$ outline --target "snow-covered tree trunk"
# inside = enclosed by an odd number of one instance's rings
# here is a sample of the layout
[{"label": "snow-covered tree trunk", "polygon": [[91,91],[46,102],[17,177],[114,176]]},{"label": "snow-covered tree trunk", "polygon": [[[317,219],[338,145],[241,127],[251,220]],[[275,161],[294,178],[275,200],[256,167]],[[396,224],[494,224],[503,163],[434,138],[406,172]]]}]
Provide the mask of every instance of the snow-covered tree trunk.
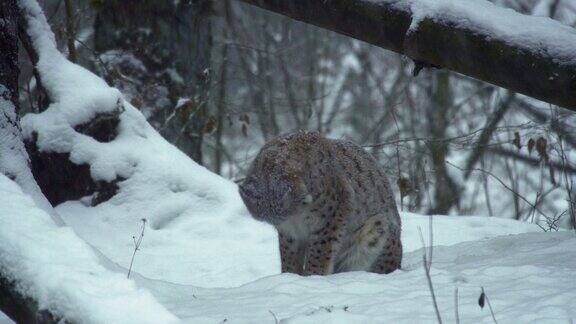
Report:
[{"label": "snow-covered tree trunk", "polygon": [[448,69],[550,103],[572,110],[576,110],[576,33],[573,28],[543,17],[531,17],[492,4],[484,0],[407,0],[403,1],[345,0],[239,0],[308,23],[334,31],[410,57],[416,62],[417,68],[433,66]]},{"label": "snow-covered tree trunk", "polygon": [[22,189],[33,198],[38,207],[51,214],[60,225],[61,221],[54,212],[52,207],[46,199],[35,181],[30,169],[30,165],[28,155],[24,147],[18,116],[18,61],[17,24],[18,10],[14,1],[2,1],[1,5],[0,30],[0,72],[0,172],[19,184]]},{"label": "snow-covered tree trunk", "polygon": [[[15,0],[2,0],[0,4],[0,49],[0,173],[18,183],[23,190],[34,198],[37,205],[50,213],[52,208],[43,196],[35,182],[29,167],[28,156],[25,151],[17,113],[18,107],[18,45],[17,26],[18,8]],[[47,311],[39,312],[36,302],[19,294],[15,289],[14,282],[6,277],[0,271],[0,310],[19,323],[49,323],[56,322],[53,316]]]}]

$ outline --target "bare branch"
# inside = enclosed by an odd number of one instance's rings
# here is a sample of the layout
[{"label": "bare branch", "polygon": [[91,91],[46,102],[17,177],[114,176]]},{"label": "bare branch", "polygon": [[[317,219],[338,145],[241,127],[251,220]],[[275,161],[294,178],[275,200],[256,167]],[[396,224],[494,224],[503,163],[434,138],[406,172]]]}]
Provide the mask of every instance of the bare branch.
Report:
[{"label": "bare branch", "polygon": [[[423,18],[416,28],[409,29],[414,18],[408,6],[400,6],[395,2],[383,2],[356,0],[240,0],[240,1],[361,40],[380,47],[405,55],[425,66],[441,67],[535,98],[576,111],[576,98],[574,94],[576,69],[576,53],[571,57],[558,57],[546,50],[553,44],[541,44],[542,48],[531,48],[529,44],[509,42],[480,28],[474,29],[470,26],[478,22],[473,19],[467,24],[458,23],[461,17],[441,19]],[[540,18],[525,16],[519,13],[518,17],[527,20],[534,19],[534,24],[541,24]],[[565,32],[566,42],[574,42],[569,33]],[[558,33],[564,32],[563,26],[558,23]]]}]

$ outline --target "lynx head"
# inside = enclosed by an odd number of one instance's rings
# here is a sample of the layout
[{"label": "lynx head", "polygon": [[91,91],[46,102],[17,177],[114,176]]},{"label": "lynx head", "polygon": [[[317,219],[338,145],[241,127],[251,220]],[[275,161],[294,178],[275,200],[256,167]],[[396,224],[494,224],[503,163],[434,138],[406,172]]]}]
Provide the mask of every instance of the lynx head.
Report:
[{"label": "lynx head", "polygon": [[286,153],[282,151],[282,147],[279,148],[274,145],[266,145],[260,152],[252,164],[245,179],[239,188],[239,193],[251,215],[256,219],[267,222],[273,225],[277,225],[283,222],[293,215],[298,213],[305,205],[310,203],[312,199],[301,176],[301,169],[296,165],[297,161],[291,161]]}]

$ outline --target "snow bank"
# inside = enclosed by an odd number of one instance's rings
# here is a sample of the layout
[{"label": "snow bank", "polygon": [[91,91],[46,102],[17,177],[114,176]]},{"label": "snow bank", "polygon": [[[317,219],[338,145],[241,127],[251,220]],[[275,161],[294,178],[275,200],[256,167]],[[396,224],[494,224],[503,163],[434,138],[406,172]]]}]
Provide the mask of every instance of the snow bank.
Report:
[{"label": "snow bank", "polygon": [[[213,174],[193,162],[173,147],[163,143],[139,144],[140,152],[144,154],[138,161],[136,169],[128,180],[121,182],[118,194],[108,201],[95,207],[88,207],[80,202],[69,202],[58,206],[57,210],[76,233],[96,247],[112,260],[122,266],[128,267],[134,247],[132,236],[139,234],[141,217],[148,219],[146,233],[134,264],[135,271],[149,278],[202,286],[236,286],[267,275],[278,273],[279,265],[276,234],[270,226],[255,221],[245,211],[237,193],[236,185]],[[125,150],[126,146],[117,149]]]},{"label": "snow bank", "polygon": [[73,322],[92,323],[174,323],[178,320],[158,303],[148,291],[136,287],[134,283],[120,274],[112,273],[103,268],[88,245],[78,238],[70,228],[57,226],[47,214],[36,206],[30,197],[24,194],[16,184],[0,173],[0,261],[0,272],[9,278],[18,282],[17,290],[26,296],[30,296],[39,302],[39,306]]},{"label": "snow bank", "polygon": [[[150,288],[165,306],[187,323],[274,323],[274,316],[282,323],[432,323],[436,320],[423,268],[418,267],[385,275],[362,272],[353,272],[327,276],[302,277],[292,274],[285,274],[267,277],[237,288],[225,289],[207,289],[149,282]],[[485,289],[498,321],[502,323],[525,323],[568,322],[576,316],[576,309],[572,306],[576,295],[576,281],[573,276],[576,265],[576,237],[570,232],[552,233],[531,233],[498,237],[482,241],[466,242],[451,246],[435,248],[432,270],[432,278],[441,314],[445,322],[455,322],[454,292],[457,287],[459,292],[458,305],[461,323],[493,323],[488,307],[481,309],[478,304],[481,287]],[[404,255],[410,263],[421,262],[421,250]],[[487,224],[491,218],[485,218]]]},{"label": "snow bank", "polygon": [[[483,240],[501,236],[533,232],[539,232],[542,230],[536,225],[498,217],[464,216],[432,216],[433,236],[433,246],[445,246],[454,245],[463,242]],[[429,220],[429,216],[407,213],[401,213],[402,217],[402,236],[404,252],[410,252],[422,248],[419,231],[421,229],[427,245],[430,233]]]}]

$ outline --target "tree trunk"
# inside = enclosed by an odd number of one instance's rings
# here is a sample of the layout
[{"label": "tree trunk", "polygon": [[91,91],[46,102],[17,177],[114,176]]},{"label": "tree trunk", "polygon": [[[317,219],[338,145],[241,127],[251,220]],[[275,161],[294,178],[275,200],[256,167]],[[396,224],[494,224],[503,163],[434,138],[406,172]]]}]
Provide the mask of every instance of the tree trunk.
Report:
[{"label": "tree trunk", "polygon": [[[480,28],[472,30],[467,27],[476,24],[481,27],[482,21],[474,21],[474,17],[466,24],[459,23],[459,19],[471,17],[455,17],[437,20],[426,18],[419,22],[418,27],[408,32],[414,17],[407,6],[402,6],[395,2],[384,2],[357,0],[239,0],[307,23],[340,33],[407,56],[424,66],[435,66],[448,69],[543,101],[576,111],[576,52],[570,57],[556,57],[545,43],[536,48],[519,43],[510,42]],[[575,38],[568,36],[565,43],[575,43]],[[534,24],[541,24],[540,18],[533,16]],[[505,8],[495,8],[507,13]],[[559,32],[563,31],[558,23]]]},{"label": "tree trunk", "polygon": [[[28,157],[24,148],[19,122],[17,115],[18,107],[18,37],[17,26],[18,8],[15,0],[1,0],[0,5],[0,48],[0,88],[0,172],[19,184],[23,190],[32,196],[40,207],[51,208],[43,198],[33,178],[29,168]],[[25,297],[17,291],[15,282],[9,279],[6,274],[0,273],[0,310],[13,320],[19,323],[57,323],[56,319],[47,311],[39,311],[37,302]]]},{"label": "tree trunk", "polygon": [[429,124],[429,132],[432,140],[428,144],[429,149],[435,176],[434,191],[434,198],[428,214],[447,214],[454,205],[458,205],[459,199],[459,193],[458,186],[451,177],[446,166],[446,158],[448,154],[448,142],[434,140],[439,139],[446,138],[446,131],[449,125],[448,121],[451,104],[450,83],[449,84],[450,76],[447,71],[439,71],[433,75],[433,79],[431,85],[431,106],[427,109]]},{"label": "tree trunk", "polygon": [[216,115],[216,127],[215,139],[216,143],[215,147],[214,168],[215,173],[222,175],[223,157],[224,154],[223,135],[225,119],[227,113],[226,104],[226,91],[228,75],[228,45],[224,44],[222,48],[222,59],[219,83],[219,91]]},{"label": "tree trunk", "polygon": [[22,189],[26,193],[32,197],[37,206],[51,215],[56,223],[61,225],[62,221],[54,211],[51,205],[42,193],[35,180],[30,169],[30,161],[24,145],[18,117],[19,104],[18,99],[18,46],[19,22],[23,21],[16,6],[15,1],[2,1],[0,9],[2,14],[0,18],[6,23],[0,24],[0,133],[0,172],[16,182]]},{"label": "tree trunk", "polygon": [[478,140],[466,163],[466,167],[464,173],[464,178],[468,179],[477,162],[481,160],[496,129],[501,120],[502,120],[510,108],[515,97],[515,93],[508,93],[505,98],[501,100],[495,112],[491,115]]},{"label": "tree trunk", "polygon": [[132,0],[113,0],[104,2],[96,18],[95,25],[95,49],[101,55],[104,71],[102,71],[107,81],[124,93],[128,100],[142,111],[149,121],[164,137],[197,162],[202,163],[203,132],[208,118],[208,103],[210,90],[211,56],[212,41],[211,28],[212,2],[208,0],[178,1]]}]

